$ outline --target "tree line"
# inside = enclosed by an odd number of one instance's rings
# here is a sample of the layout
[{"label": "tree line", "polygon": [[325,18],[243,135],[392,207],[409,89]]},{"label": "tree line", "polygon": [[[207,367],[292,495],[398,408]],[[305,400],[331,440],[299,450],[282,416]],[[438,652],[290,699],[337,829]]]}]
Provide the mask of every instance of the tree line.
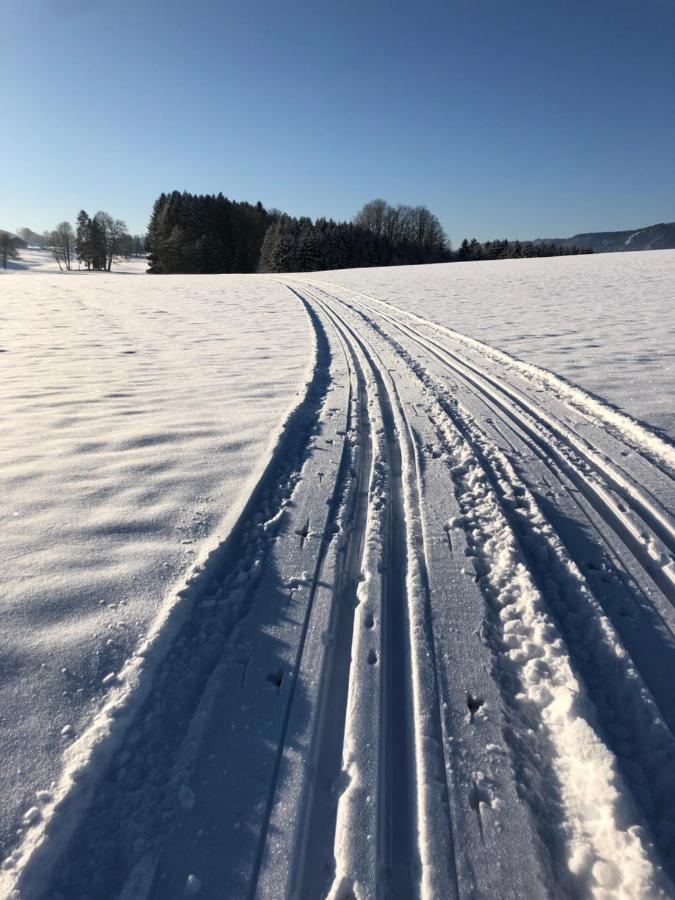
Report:
[{"label": "tree line", "polygon": [[448,261],[451,257],[449,243],[437,218],[425,207],[391,206],[380,199],[365,205],[351,222],[338,222],[321,218],[314,222],[306,217],[295,219],[282,214],[267,230],[260,253],[259,272],[285,272],[428,263]]},{"label": "tree line", "polygon": [[[593,252],[548,241],[463,240],[458,250],[454,251],[437,217],[424,206],[391,205],[380,197],[364,205],[349,223],[326,218],[292,217],[276,209],[266,210],[260,202],[253,204],[228,199],[223,195],[199,195],[175,191],[163,194],[155,201],[146,236],[130,235],[125,222],[101,210],[92,217],[81,209],[75,227],[65,221],[40,236],[27,227],[16,230],[23,242],[49,249],[60,268],[70,271],[76,264],[89,270],[110,271],[115,259],[147,255],[150,273],[226,273],[311,271],[363,267],[565,255]],[[16,256],[16,248],[0,234],[0,261],[6,266],[7,259]]]},{"label": "tree line", "polygon": [[549,242],[491,241],[482,244],[474,239],[463,241],[458,251],[454,251],[437,217],[424,206],[392,205],[380,198],[365,204],[350,223],[323,218],[293,217],[274,209],[266,210],[260,202],[253,204],[231,200],[223,195],[196,195],[185,192],[162,193],[154,204],[146,238],[149,273],[208,273],[285,272],[428,263],[481,259],[495,259],[573,254],[586,251]]},{"label": "tree line", "polygon": [[[154,204],[146,239],[150,273],[284,272],[444,261],[449,258],[449,245],[438,220],[424,207],[391,206],[379,200],[365,206],[351,222],[337,222],[331,219],[294,218],[277,210],[266,210],[259,201],[256,205],[228,199],[222,195],[193,195],[187,192],[174,191],[160,196]],[[375,211],[381,212],[385,224],[381,228]]]},{"label": "tree line", "polygon": [[465,238],[453,258],[458,261],[485,260],[492,260],[586,254],[593,253],[592,249],[574,246],[567,246],[551,241],[510,241],[506,239],[489,241],[482,243],[473,238],[469,240]]}]

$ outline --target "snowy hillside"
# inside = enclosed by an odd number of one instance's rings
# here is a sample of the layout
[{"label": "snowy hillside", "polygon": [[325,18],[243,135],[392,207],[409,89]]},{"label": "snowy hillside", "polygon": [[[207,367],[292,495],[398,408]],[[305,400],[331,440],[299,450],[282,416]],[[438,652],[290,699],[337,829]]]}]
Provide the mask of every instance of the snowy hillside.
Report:
[{"label": "snowy hillside", "polygon": [[675,247],[675,222],[657,224],[632,230],[607,232],[581,233],[565,239],[559,239],[555,242],[573,246],[589,248],[596,253],[671,249]]},{"label": "snowy hillside", "polygon": [[3,680],[0,696],[4,858],[0,893],[21,898],[240,898],[672,897],[675,878],[675,446],[651,426],[672,432],[675,252],[660,253],[271,276],[168,276],[31,273],[0,278],[0,414],[12,427],[0,450],[0,485],[8,524],[0,556]]}]

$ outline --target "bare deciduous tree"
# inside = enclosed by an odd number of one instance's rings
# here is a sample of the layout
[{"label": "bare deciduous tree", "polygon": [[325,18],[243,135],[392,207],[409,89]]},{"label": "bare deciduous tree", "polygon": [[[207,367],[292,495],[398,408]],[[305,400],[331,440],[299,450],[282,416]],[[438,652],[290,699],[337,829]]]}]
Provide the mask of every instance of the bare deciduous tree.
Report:
[{"label": "bare deciduous tree", "polygon": [[127,227],[125,221],[118,219],[114,219],[107,213],[103,211],[99,211],[94,218],[102,232],[105,249],[105,268],[110,272],[115,256],[124,256],[128,246],[126,242],[127,234]]},{"label": "bare deciduous tree", "polygon": [[391,206],[385,201],[379,198],[366,204],[354,218],[354,224],[367,229],[377,236],[382,236],[396,245],[410,244],[440,252],[444,251],[448,245],[447,238],[437,218],[424,206],[411,207],[404,205]]},{"label": "bare deciduous tree", "polygon": [[54,229],[49,236],[48,248],[59,265],[60,270],[66,269],[67,271],[71,271],[74,254],[74,249],[75,235],[71,223],[63,221]]},{"label": "bare deciduous tree", "polygon": [[388,203],[380,197],[364,205],[354,218],[354,222],[357,226],[365,228],[378,236],[384,233],[386,215],[389,208]]}]

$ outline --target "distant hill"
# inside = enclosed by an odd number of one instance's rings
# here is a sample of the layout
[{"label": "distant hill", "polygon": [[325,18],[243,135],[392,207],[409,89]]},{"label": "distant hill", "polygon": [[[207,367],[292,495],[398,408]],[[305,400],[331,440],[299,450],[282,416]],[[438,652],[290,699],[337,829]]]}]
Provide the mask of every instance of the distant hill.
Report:
[{"label": "distant hill", "polygon": [[675,222],[658,224],[639,229],[624,231],[588,233],[577,234],[569,238],[553,239],[554,243],[564,246],[574,246],[592,249],[595,253],[668,249],[675,249]]}]

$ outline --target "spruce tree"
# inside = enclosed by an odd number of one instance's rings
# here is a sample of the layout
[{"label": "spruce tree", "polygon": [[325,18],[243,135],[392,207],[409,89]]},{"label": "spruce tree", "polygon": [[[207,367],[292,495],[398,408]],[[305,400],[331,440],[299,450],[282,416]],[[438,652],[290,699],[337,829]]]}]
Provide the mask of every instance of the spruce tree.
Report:
[{"label": "spruce tree", "polygon": [[92,266],[92,236],[91,219],[85,210],[81,210],[77,217],[77,226],[75,244],[76,254],[79,262],[85,264],[88,271]]}]

